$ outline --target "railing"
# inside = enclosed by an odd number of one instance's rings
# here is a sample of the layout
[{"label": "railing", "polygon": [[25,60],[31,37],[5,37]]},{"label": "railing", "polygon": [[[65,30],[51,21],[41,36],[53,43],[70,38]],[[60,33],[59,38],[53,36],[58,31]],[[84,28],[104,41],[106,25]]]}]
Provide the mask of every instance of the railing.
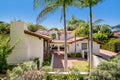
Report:
[{"label": "railing", "polygon": [[[47,72],[50,74],[71,74],[71,72]],[[80,72],[80,74],[85,75],[89,74],[89,72]]]}]

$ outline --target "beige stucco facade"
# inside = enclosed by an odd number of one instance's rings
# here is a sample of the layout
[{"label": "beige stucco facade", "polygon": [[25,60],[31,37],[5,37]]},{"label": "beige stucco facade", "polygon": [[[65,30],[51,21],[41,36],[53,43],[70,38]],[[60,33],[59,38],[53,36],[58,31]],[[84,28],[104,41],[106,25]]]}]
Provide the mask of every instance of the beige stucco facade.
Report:
[{"label": "beige stucco facade", "polygon": [[[76,44],[76,52],[82,52],[82,43],[87,43],[87,50],[83,50],[88,52],[88,41],[89,40],[85,39],[81,41],[77,41]],[[98,44],[98,43],[94,41],[93,44],[93,53],[97,54],[98,53],[100,52],[100,44]],[[68,53],[74,53],[75,51],[75,42],[71,43],[73,44],[69,44],[69,48]]]},{"label": "beige stucco facade", "polygon": [[18,21],[13,22],[11,23],[10,36],[10,41],[9,45],[11,46],[12,45],[17,41],[18,41],[16,45],[15,46],[15,47],[11,53],[8,57],[7,60],[8,64],[19,64],[25,62],[23,61],[27,61],[32,60],[36,58],[40,58],[40,64],[42,64],[43,60],[43,56],[44,52],[43,49],[44,51],[43,44],[44,43],[43,40],[45,39],[41,38],[27,34],[24,33],[24,29],[26,28],[26,24],[24,22]]},{"label": "beige stucco facade", "polygon": [[93,55],[93,66],[97,67],[101,62],[108,61],[104,59],[95,55]]}]

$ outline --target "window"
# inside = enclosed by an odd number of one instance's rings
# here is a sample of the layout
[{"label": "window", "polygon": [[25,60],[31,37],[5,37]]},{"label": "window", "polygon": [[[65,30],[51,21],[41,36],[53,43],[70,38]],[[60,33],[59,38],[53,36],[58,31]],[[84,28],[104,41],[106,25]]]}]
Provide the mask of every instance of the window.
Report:
[{"label": "window", "polygon": [[87,43],[82,43],[82,50],[87,50]]}]

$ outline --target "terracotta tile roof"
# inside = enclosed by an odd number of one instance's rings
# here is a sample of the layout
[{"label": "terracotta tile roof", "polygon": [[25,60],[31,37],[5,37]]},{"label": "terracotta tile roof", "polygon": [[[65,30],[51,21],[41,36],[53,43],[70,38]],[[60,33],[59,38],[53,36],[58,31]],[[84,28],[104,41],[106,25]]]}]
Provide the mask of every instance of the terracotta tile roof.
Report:
[{"label": "terracotta tile roof", "polygon": [[[67,34],[72,34],[72,31],[67,31]],[[62,35],[63,33],[64,35],[64,31],[60,31]]]},{"label": "terracotta tile roof", "polygon": [[39,30],[34,33],[45,35],[49,34],[48,33],[48,31],[46,30]]},{"label": "terracotta tile roof", "polygon": [[[52,43],[56,43],[60,44],[64,43],[64,40],[52,40]],[[67,43],[72,44],[74,41],[75,43],[75,38],[71,38],[67,40]],[[81,41],[85,39],[89,39],[86,37],[78,37],[77,36],[76,41]],[[96,42],[99,44],[101,43],[97,41],[93,41]]]},{"label": "terracotta tile roof", "polygon": [[[77,36],[76,41],[81,41],[85,39],[87,39],[87,37],[78,37]],[[75,42],[75,38],[72,38],[68,40],[71,44],[72,43]]]},{"label": "terracotta tile roof", "polygon": [[100,49],[100,54],[101,54],[111,57],[117,55],[117,53],[111,51]]},{"label": "terracotta tile roof", "polygon": [[37,37],[42,38],[46,40],[51,40],[51,38],[45,35],[40,34],[35,32],[31,32],[27,30],[24,30],[24,33]]}]

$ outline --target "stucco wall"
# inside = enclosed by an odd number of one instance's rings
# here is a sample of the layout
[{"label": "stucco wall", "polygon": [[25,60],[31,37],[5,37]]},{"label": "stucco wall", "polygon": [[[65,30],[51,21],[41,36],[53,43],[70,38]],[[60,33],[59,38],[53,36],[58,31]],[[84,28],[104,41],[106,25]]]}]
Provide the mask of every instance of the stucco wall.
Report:
[{"label": "stucco wall", "polygon": [[105,61],[106,61],[106,60],[95,55],[93,55],[93,64],[96,68],[98,66],[100,62]]},{"label": "stucco wall", "polygon": [[[11,24],[10,33],[10,41],[9,45],[12,46],[16,41],[17,43],[15,46],[15,47],[11,53],[8,57],[7,60],[8,64],[16,64],[24,62],[22,61],[27,61],[28,60],[28,56],[27,52],[28,54],[28,49],[27,42],[25,38],[24,30],[24,26],[26,26],[23,22],[17,21],[16,22],[12,22]],[[18,41],[20,42],[17,42]]]},{"label": "stucco wall", "polygon": [[[87,43],[88,44],[88,40],[85,39],[85,40],[82,41],[78,41],[76,42],[76,52],[81,52],[82,51],[82,43]],[[100,49],[100,44],[97,44],[96,42],[93,42],[93,53],[96,53],[96,54],[99,53],[99,49]],[[69,53],[74,53],[75,52],[75,43],[69,44]],[[88,47],[88,45],[87,46]],[[87,48],[88,49],[88,48]],[[88,51],[88,50],[87,51]]]},{"label": "stucco wall", "polygon": [[43,60],[43,49],[44,51],[43,46],[43,38],[39,39],[38,37],[30,36],[32,35],[25,34],[25,36],[29,43],[29,51],[30,49],[29,55],[29,59],[34,60],[32,59],[39,58],[40,58],[40,64],[42,64]]},{"label": "stucco wall", "polygon": [[25,61],[32,60],[36,58],[40,58],[41,60],[40,59],[40,64],[42,64],[43,60],[43,49],[44,51],[43,46],[43,38],[40,39],[37,37],[30,35],[24,33],[24,30],[26,26],[23,22],[17,21],[15,22],[13,22],[11,23],[10,36],[11,39],[9,45],[10,43],[10,46],[14,44],[18,39],[19,41],[16,45],[12,52],[11,53],[8,57],[7,60],[8,64],[16,64],[23,63]]}]

